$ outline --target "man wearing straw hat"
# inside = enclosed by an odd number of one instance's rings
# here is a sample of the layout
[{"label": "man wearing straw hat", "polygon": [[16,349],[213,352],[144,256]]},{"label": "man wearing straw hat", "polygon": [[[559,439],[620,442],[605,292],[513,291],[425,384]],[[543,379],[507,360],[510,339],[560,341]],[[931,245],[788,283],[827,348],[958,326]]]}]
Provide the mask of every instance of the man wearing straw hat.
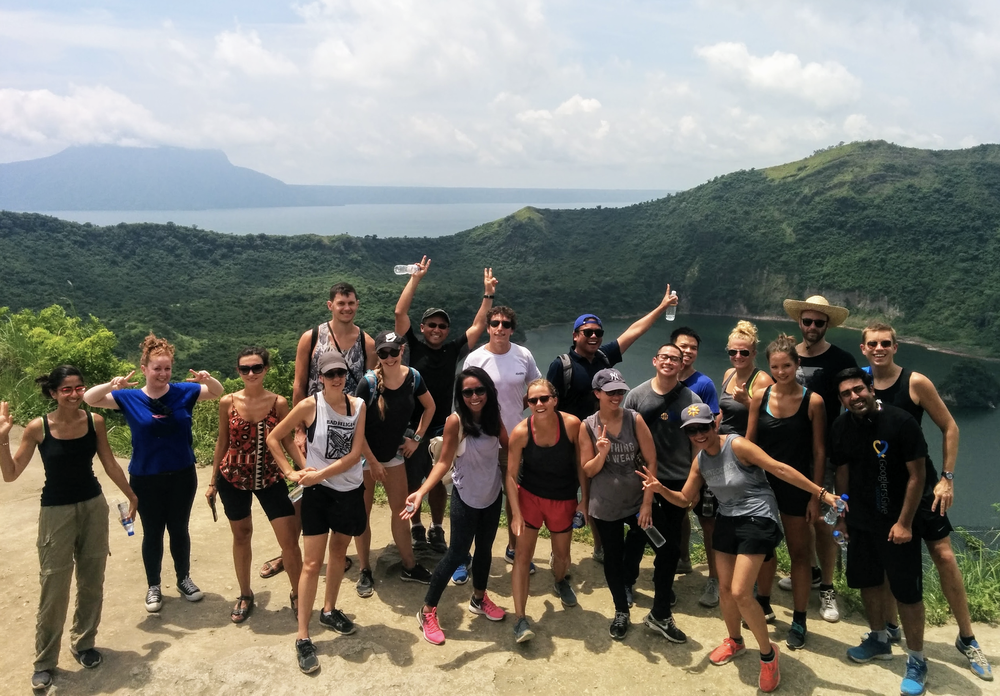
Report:
[{"label": "man wearing straw hat", "polygon": [[[822,295],[814,295],[803,301],[786,299],[783,304],[786,313],[798,323],[802,338],[796,349],[800,362],[798,382],[823,397],[827,415],[827,434],[834,420],[840,415],[842,408],[834,377],[843,370],[857,366],[855,358],[848,352],[828,342],[825,337],[828,328],[842,325],[849,315],[849,311],[844,307],[833,305]],[[821,517],[814,521],[815,539],[821,570],[813,568],[813,587],[818,584],[820,592],[820,615],[825,621],[836,622],[840,619],[833,582],[837,553],[836,544],[832,537],[832,529]],[[833,491],[835,483],[835,468],[827,461],[824,480],[814,482]],[[790,581],[782,580],[778,586],[790,590]]]}]

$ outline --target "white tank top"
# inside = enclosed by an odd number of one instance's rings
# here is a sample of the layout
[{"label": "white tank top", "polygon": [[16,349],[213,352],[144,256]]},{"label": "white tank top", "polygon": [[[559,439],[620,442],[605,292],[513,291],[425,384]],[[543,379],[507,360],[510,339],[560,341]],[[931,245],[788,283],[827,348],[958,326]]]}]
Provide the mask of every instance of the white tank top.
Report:
[{"label": "white tank top", "polygon": [[[359,410],[362,402],[359,398],[348,397],[348,405],[349,415],[339,414],[327,404],[322,392],[315,394],[316,404],[316,417],[314,423],[308,430],[306,457],[306,465],[321,471],[335,461],[349,454],[353,446]],[[320,484],[341,492],[356,490],[363,482],[363,471],[360,457],[358,462],[348,470],[323,480]]]}]

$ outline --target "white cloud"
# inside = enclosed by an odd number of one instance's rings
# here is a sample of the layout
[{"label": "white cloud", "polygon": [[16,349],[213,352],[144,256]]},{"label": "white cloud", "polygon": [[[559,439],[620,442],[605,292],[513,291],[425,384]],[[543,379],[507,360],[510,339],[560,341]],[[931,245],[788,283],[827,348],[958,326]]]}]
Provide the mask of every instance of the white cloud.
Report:
[{"label": "white cloud", "polygon": [[298,71],[296,65],[283,55],[271,52],[264,48],[256,30],[245,31],[239,28],[235,31],[223,31],[215,37],[216,47],[215,58],[230,67],[238,69],[253,77],[266,77],[295,75]]},{"label": "white cloud", "polygon": [[577,94],[565,101],[556,109],[555,114],[560,116],[581,113],[590,113],[596,111],[601,108],[601,103],[596,99],[585,99]]}]

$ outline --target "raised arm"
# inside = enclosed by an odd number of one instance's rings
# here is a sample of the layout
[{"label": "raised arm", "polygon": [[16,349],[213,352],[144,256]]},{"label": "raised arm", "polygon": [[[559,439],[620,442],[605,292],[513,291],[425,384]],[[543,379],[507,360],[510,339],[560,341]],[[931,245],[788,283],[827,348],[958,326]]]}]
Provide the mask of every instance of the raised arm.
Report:
[{"label": "raised arm", "polygon": [[107,383],[102,384],[92,387],[84,393],[84,402],[93,407],[113,409],[118,410],[118,405],[111,395],[112,391],[123,389],[138,387],[138,381],[130,381],[136,372],[133,369],[128,375],[115,377]]},{"label": "raised arm", "polygon": [[659,316],[664,313],[667,307],[678,304],[678,298],[675,296],[671,297],[670,292],[670,284],[667,284],[665,294],[659,305],[649,313],[638,320],[628,327],[617,339],[620,351],[623,353],[640,337],[648,331],[654,324]]},{"label": "raised arm", "polygon": [[591,441],[589,424],[582,422],[579,432],[578,441],[582,468],[587,478],[594,478],[603,468],[607,455],[610,450],[610,441],[606,436],[606,426],[598,428],[596,445]]},{"label": "raised arm", "polygon": [[[957,461],[957,455],[959,444],[959,427],[931,381],[920,373],[913,373],[910,382],[910,389],[917,398],[913,400],[924,409],[941,431],[942,435],[942,472],[954,472]],[[952,505],[954,497],[953,481],[943,477],[935,484],[932,508],[943,516]]]},{"label": "raised arm", "polygon": [[0,402],[0,471],[5,482],[11,482],[17,479],[29,463],[34,453],[36,447],[41,441],[43,434],[43,427],[41,418],[33,419],[23,431],[20,444],[16,454],[12,456],[9,443],[10,434],[13,424],[13,417],[10,411],[8,402]]},{"label": "raised arm", "polygon": [[189,369],[190,376],[184,381],[191,382],[198,382],[201,386],[201,390],[197,401],[212,400],[219,398],[224,392],[224,388],[222,384],[207,371],[197,371]]},{"label": "raised arm", "polygon": [[499,281],[493,276],[492,268],[484,268],[484,276],[483,280],[484,292],[481,304],[472,324],[466,332],[468,347],[470,351],[474,349],[487,324],[487,314],[492,307],[495,293],[495,288]]},{"label": "raised arm", "polygon": [[411,275],[398,300],[394,312],[394,330],[397,335],[405,335],[410,328],[411,324],[408,314],[412,305],[417,287],[429,268],[431,261],[425,255],[417,264],[418,270]]},{"label": "raised arm", "polygon": [[97,441],[97,454],[105,471],[109,477],[127,499],[129,503],[129,519],[134,521],[137,509],[138,501],[136,494],[132,490],[125,474],[113,453],[108,440],[105,419],[97,414],[92,414]]}]

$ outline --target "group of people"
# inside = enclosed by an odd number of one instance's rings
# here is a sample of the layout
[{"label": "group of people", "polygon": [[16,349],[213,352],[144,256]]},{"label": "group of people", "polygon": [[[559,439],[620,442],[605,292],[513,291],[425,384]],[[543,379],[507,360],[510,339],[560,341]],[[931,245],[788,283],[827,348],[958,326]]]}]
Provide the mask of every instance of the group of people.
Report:
[{"label": "group of people", "polygon": [[[569,574],[572,530],[589,522],[614,606],[609,635],[625,639],[642,556],[650,542],[654,546],[653,605],[642,624],[674,643],[688,640],[673,617],[675,575],[689,570],[690,509],[703,528],[710,575],[699,603],[720,607],[727,634],[708,659],[722,666],[746,651],[741,628],[751,631],[760,651],[760,689],[770,693],[780,684],[778,648],[768,634],[776,546],[785,539],[790,556],[793,615],[784,643],[789,650],[805,648],[810,588],[820,589],[820,618],[840,620],[833,578],[838,549],[826,512],[842,507],[835,529],[847,543],[846,582],[861,591],[870,631],[847,655],[856,663],[888,658],[905,633],[908,655],[902,694],[923,694],[928,671],[923,649],[921,538],[926,542],[960,631],[955,644],[979,678],[992,679],[991,667],[974,637],[965,590],[948,537],[959,429],[929,379],[895,365],[896,333],[885,323],[865,328],[861,348],[871,367],[861,371],[850,354],[826,341],[826,329],[843,323],[849,312],[817,296],[783,305],[800,330],[801,341],[782,334],[765,348],[766,370],[757,368],[758,330],[740,320],[727,339],[731,366],[720,385],[694,368],[701,340],[696,330],[681,326],[652,356],[653,377],[631,390],[614,365],[677,299],[668,286],[659,305],[607,343],[600,318],[584,313],[574,323],[571,349],[553,360],[544,378],[529,350],[510,341],[518,320],[513,308],[492,305],[498,280],[485,268],[482,301],[470,328],[452,339],[449,312],[429,307],[415,332],[408,313],[431,261],[418,262],[395,307],[395,326],[373,338],[355,324],[358,295],[347,282],[330,288],[330,321],[303,332],[297,347],[292,403],[262,386],[270,365],[267,349],[246,348],[235,361],[244,388],[229,395],[210,373],[191,370],[186,382],[172,382],[174,347],[151,334],[141,345],[142,388],[132,373],[87,389],[79,369],[62,365],[38,382],[57,408],[26,426],[16,455],[10,452],[11,412],[0,403],[0,466],[5,481],[16,480],[38,448],[45,470],[39,537],[41,592],[32,687],[47,688],[56,665],[75,562],[79,597],[70,638],[74,656],[87,669],[101,664],[94,642],[101,613],[109,511],[92,468],[95,453],[142,523],[142,556],[147,578],[146,611],[160,612],[164,531],[168,533],[179,594],[191,602],[204,596],[190,576],[189,518],[197,487],[190,418],[196,401],[219,399],[219,432],[206,496],[213,509],[219,497],[233,533],[233,558],[240,591],[229,619],[240,624],[252,615],[251,503],[256,496],[282,552],[263,566],[262,577],[286,570],[298,631],[295,645],[299,668],[309,674],[320,667],[309,631],[322,565],[328,563],[319,623],[343,635],[356,628],[337,604],[353,538],[359,563],[358,597],[372,597],[371,516],[376,482],[386,489],[392,537],[401,557],[400,580],[428,585],[417,619],[422,636],[433,645],[446,641],[436,610],[447,585],[472,582],[469,612],[500,622],[507,613],[487,594],[493,544],[506,508],[516,643],[534,637],[526,605],[537,540],[543,526],[550,532],[553,591],[565,608],[578,604]],[[84,405],[121,411],[133,433],[128,480],[111,453],[103,419],[80,408]],[[943,433],[942,475],[933,467],[919,426],[924,410]],[[414,551],[427,547],[443,555],[432,572],[420,565]],[[450,542],[442,527],[450,475]],[[425,530],[420,510],[429,502],[430,526]]]}]

